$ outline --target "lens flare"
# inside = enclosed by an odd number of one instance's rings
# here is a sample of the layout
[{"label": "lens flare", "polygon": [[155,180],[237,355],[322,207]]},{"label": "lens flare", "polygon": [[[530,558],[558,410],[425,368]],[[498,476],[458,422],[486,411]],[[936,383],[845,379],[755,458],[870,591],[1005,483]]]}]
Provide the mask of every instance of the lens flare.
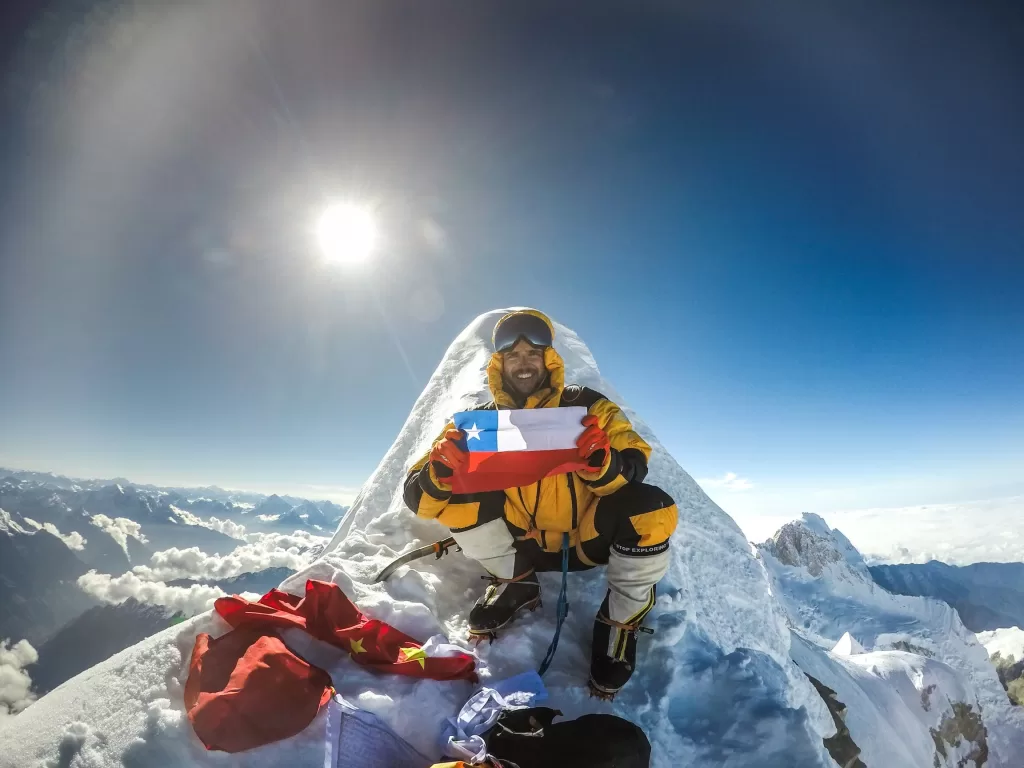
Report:
[{"label": "lens flare", "polygon": [[364,262],[373,254],[377,241],[377,226],[371,213],[364,208],[346,203],[334,203],[327,207],[318,218],[316,226],[316,238],[325,260],[331,263],[351,264]]}]

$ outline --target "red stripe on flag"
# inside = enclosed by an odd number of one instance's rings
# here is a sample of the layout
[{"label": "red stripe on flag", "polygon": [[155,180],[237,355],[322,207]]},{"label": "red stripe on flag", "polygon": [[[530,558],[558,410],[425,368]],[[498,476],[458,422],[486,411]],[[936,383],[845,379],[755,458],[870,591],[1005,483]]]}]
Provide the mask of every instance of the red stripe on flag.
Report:
[{"label": "red stripe on flag", "polygon": [[586,462],[580,459],[576,448],[554,450],[530,451],[469,452],[467,465],[452,477],[453,493],[465,494],[501,490],[533,484],[546,477],[588,468]]}]

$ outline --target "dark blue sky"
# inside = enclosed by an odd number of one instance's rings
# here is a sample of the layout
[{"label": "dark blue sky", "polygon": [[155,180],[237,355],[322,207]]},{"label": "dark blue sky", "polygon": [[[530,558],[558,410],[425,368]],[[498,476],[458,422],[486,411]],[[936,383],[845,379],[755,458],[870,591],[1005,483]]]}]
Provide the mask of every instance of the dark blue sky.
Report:
[{"label": "dark blue sky", "polygon": [[[0,165],[0,462],[73,473],[284,490],[358,486],[386,450],[450,340],[478,313],[504,305],[535,305],[579,332],[619,391],[648,421],[680,462],[729,508],[798,511],[982,497],[1024,492],[1024,14],[1012,4],[879,3],[630,3],[268,2],[53,4],[47,13],[8,12]],[[324,271],[309,235],[316,213],[334,197],[367,203],[376,209],[384,243],[370,269]]]}]

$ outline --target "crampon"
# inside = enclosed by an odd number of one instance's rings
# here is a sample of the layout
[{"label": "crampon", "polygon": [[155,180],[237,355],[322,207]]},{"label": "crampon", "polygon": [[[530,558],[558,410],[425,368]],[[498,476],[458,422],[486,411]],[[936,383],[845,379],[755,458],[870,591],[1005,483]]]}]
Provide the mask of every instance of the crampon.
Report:
[{"label": "crampon", "polygon": [[609,691],[599,687],[592,679],[588,681],[588,688],[590,697],[609,702],[613,700],[618,691]]},{"label": "crampon", "polygon": [[478,645],[485,641],[492,643],[498,638],[498,632],[509,626],[521,612],[528,610],[532,612],[542,607],[542,602],[539,593],[537,597],[521,605],[505,622],[500,625],[488,630],[470,630],[468,638],[472,644]]}]

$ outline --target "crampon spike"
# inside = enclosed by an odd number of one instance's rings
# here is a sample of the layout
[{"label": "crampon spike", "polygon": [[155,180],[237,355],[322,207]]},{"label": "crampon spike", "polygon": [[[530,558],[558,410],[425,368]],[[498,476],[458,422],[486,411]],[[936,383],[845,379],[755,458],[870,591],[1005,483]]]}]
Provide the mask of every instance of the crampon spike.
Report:
[{"label": "crampon spike", "polygon": [[596,686],[592,679],[588,684],[589,692],[591,697],[599,699],[599,700],[611,702],[616,695],[617,691],[606,691]]}]

